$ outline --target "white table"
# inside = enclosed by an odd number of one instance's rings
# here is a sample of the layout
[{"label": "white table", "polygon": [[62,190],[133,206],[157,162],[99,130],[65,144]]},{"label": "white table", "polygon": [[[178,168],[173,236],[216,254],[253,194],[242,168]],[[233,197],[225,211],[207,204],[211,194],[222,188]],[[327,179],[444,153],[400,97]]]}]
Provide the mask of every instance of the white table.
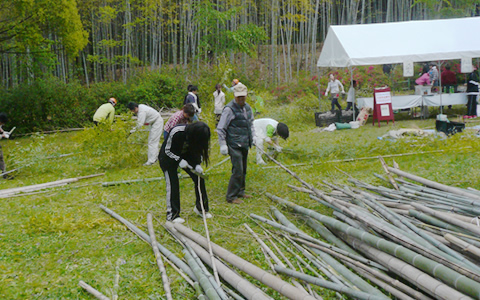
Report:
[{"label": "white table", "polygon": [[[441,95],[440,94],[418,95],[412,95],[392,96],[392,109],[395,110],[404,109],[423,106],[441,106],[450,105],[467,104],[467,93],[455,93],[451,94],[445,93]],[[368,98],[357,98],[357,104],[359,108],[366,107],[373,108],[373,96]]]}]

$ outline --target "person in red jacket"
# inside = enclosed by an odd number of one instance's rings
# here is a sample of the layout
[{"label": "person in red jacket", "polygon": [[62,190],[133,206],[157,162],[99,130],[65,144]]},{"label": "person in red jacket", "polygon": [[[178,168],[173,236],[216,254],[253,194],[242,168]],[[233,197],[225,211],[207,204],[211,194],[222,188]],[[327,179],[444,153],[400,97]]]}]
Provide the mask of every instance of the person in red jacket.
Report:
[{"label": "person in red jacket", "polygon": [[456,76],[456,75],[452,70],[451,72],[451,68],[448,64],[447,66],[446,64],[445,69],[441,74],[441,83],[443,88],[444,86],[444,91],[447,92],[449,92],[451,87],[454,87],[454,89],[457,83]]}]

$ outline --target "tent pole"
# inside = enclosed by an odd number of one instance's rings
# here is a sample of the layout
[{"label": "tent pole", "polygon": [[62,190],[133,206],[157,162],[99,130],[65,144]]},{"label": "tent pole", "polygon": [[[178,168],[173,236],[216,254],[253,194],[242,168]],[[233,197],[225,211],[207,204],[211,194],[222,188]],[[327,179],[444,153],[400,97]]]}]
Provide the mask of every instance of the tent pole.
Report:
[{"label": "tent pole", "polygon": [[[353,101],[353,112],[352,117],[353,115],[353,120],[351,121],[355,121],[356,117],[355,115],[356,101],[356,90],[354,90]],[[349,66],[350,76],[350,88],[353,88],[353,70],[352,66]],[[347,101],[348,99],[348,94],[347,96]]]},{"label": "tent pole", "polygon": [[439,86],[440,104],[440,114],[443,114],[442,97],[442,93],[443,93],[442,89],[441,74],[441,61],[438,61],[438,72]]}]

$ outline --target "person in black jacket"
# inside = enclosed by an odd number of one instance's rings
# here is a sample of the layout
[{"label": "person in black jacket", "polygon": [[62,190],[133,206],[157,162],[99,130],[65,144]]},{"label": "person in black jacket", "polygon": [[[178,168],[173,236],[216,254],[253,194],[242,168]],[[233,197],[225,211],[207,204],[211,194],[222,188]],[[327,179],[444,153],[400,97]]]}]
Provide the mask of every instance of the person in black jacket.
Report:
[{"label": "person in black jacket", "polygon": [[177,223],[182,223],[186,220],[180,218],[180,198],[179,181],[177,171],[178,167],[182,168],[191,178],[194,182],[195,186],[196,202],[194,209],[195,213],[201,216],[201,200],[203,200],[203,206],[206,213],[206,218],[213,218],[209,212],[208,199],[205,184],[205,180],[197,175],[204,173],[201,166],[202,160],[207,166],[209,159],[209,145],[211,133],[208,125],[203,122],[196,122],[191,124],[184,124],[175,126],[170,132],[167,139],[163,143],[160,151],[159,158],[160,166],[165,176],[166,187],[167,221],[171,221]]},{"label": "person in black jacket", "polygon": [[474,65],[474,71],[468,75],[467,82],[467,113],[466,118],[476,118],[477,98],[479,90],[479,78],[477,73],[477,69]]}]

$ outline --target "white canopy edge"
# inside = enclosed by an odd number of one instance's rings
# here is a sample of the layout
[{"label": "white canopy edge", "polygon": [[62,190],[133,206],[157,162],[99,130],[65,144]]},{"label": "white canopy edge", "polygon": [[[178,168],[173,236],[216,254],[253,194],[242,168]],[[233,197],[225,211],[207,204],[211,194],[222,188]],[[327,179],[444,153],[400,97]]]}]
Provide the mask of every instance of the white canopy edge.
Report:
[{"label": "white canopy edge", "polygon": [[480,17],[466,18],[400,22],[353,25],[330,26],[321,54],[317,63],[317,67],[346,67],[364,65],[375,65],[396,63],[464,59],[480,57],[480,39],[477,32],[480,28]]}]

